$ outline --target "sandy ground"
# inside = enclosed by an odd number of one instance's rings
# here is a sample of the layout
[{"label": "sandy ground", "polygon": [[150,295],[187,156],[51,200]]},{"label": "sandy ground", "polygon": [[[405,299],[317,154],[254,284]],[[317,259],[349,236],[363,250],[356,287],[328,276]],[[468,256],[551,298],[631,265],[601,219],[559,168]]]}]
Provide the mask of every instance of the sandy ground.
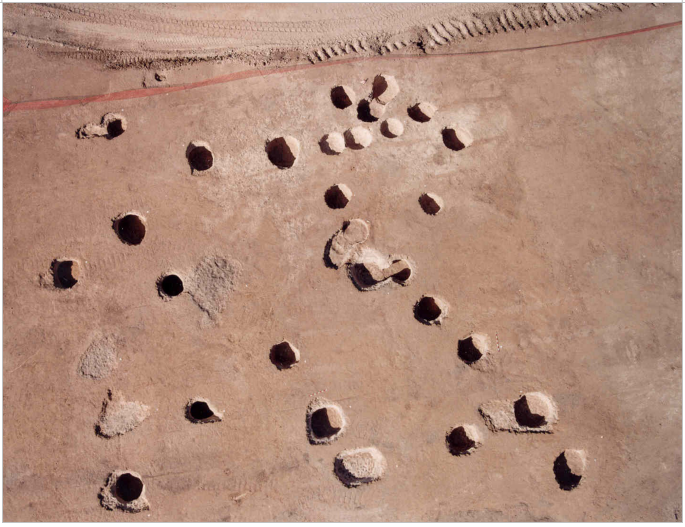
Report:
[{"label": "sandy ground", "polygon": [[[536,50],[459,56],[389,56],[255,77],[165,95],[31,111],[4,114],[4,244],[3,465],[5,521],[216,521],[681,520],[682,500],[681,222],[682,34],[679,26],[605,40]],[[91,95],[141,87],[149,72],[133,69],[111,71],[101,64],[40,51],[5,35],[4,96],[12,102]],[[592,20],[441,46],[440,52],[512,48],[573,41],[681,20],[681,5],[637,6]],[[324,262],[325,245],[347,219],[369,221],[368,245],[385,254],[406,256],[414,267],[411,283],[361,292],[343,269],[333,269]],[[486,401],[515,399],[527,391],[551,395],[559,412],[551,433],[491,432],[477,409]],[[379,122],[360,123],[354,106],[342,111],[331,104],[330,88],[343,83],[365,98],[379,72],[395,75],[401,90],[382,116],[401,119],[405,133],[394,140],[382,136]],[[332,469],[339,452],[375,446],[388,464],[381,479],[352,489],[343,485]],[[113,471],[139,473],[149,508],[136,514],[102,508],[98,495]],[[327,445],[308,442],[306,410],[315,393],[343,408],[346,433]],[[127,401],[149,406],[149,416],[122,435],[105,438],[95,432],[110,388]],[[320,151],[321,137],[361,124],[372,130],[372,145],[333,156]],[[567,492],[555,481],[554,461],[566,449],[584,450],[588,464],[580,486]],[[292,169],[275,168],[265,153],[265,141],[285,134],[298,139],[302,151]],[[226,60],[169,70],[171,85],[229,73],[245,67]],[[75,131],[110,112],[126,116],[126,132],[115,138],[76,139]],[[492,345],[487,367],[468,366],[457,356],[458,341],[473,333],[487,335]],[[477,425],[482,443],[470,455],[452,456],[444,436],[459,423]],[[146,217],[146,236],[138,246],[121,243],[111,221],[132,210]],[[413,305],[426,293],[445,299],[451,309],[440,325],[425,325],[414,319]],[[49,268],[56,257],[79,259],[82,274],[73,289],[54,288]],[[212,169],[191,175],[185,149],[195,140],[206,141],[215,155]],[[443,145],[441,130],[455,122],[472,132],[474,144],[456,153]],[[269,361],[271,347],[286,340],[298,348],[301,360],[292,368],[278,369]],[[210,402],[222,421],[199,423],[187,419],[187,405],[196,398]],[[156,281],[167,272],[177,272],[188,288],[172,299],[160,297]],[[323,195],[335,183],[345,183],[354,194],[345,209],[329,209]],[[112,349],[104,360],[99,378],[81,375],[83,355]],[[407,108],[423,100],[439,108],[431,121],[419,124],[408,117]],[[441,196],[445,207],[434,217],[423,212],[418,199],[425,191]]]}]

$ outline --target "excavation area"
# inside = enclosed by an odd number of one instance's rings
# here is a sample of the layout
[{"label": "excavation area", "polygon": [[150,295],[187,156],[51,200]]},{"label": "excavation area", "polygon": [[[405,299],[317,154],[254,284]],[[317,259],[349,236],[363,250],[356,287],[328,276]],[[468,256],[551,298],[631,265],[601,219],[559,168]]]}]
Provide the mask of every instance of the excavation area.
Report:
[{"label": "excavation area", "polygon": [[3,162],[3,520],[14,522],[578,522],[682,521],[682,33],[680,4],[4,4]]}]

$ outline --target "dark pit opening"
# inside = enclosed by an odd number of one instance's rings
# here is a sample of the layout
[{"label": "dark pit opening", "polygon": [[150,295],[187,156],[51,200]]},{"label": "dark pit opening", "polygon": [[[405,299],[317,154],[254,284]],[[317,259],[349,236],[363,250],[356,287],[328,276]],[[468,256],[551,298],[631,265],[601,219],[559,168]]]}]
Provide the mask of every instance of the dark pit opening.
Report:
[{"label": "dark pit opening", "polygon": [[171,274],[173,275],[168,275],[163,278],[160,283],[160,290],[166,295],[170,297],[175,297],[182,293],[184,289],[183,282],[179,276]]},{"label": "dark pit opening", "polygon": [[527,402],[526,396],[523,396],[514,403],[514,411],[517,422],[522,426],[536,428],[546,424],[546,420],[544,416],[532,413]]},{"label": "dark pit opening", "polygon": [[77,269],[77,263],[70,260],[66,261],[53,261],[53,269],[54,285],[59,288],[65,289],[72,288],[79,280],[74,276]]},{"label": "dark pit opening", "polygon": [[387,81],[384,77],[379,75],[374,78],[372,89],[372,97],[377,98],[385,92],[388,87]]},{"label": "dark pit opening", "polygon": [[461,359],[468,364],[472,364],[482,358],[482,354],[476,347],[473,343],[472,336],[458,342],[458,354]]},{"label": "dark pit opening", "polygon": [[126,503],[136,500],[142,494],[143,488],[143,483],[141,479],[129,473],[124,473],[117,477],[115,488],[115,493],[117,498]]},{"label": "dark pit opening", "polygon": [[465,430],[462,426],[459,426],[454,429],[448,434],[446,439],[449,450],[454,455],[460,455],[465,453],[475,446],[475,442],[469,438]]},{"label": "dark pit opening", "polygon": [[444,129],[442,132],[443,141],[446,147],[456,151],[459,151],[465,148],[465,146],[458,138],[455,130],[451,129]]},{"label": "dark pit opening", "polygon": [[334,209],[340,209],[345,207],[349,202],[349,200],[338,186],[331,186],[325,193],[325,201],[329,208]]},{"label": "dark pit opening", "polygon": [[213,156],[210,150],[203,146],[198,146],[193,148],[188,155],[188,160],[190,165],[193,170],[202,171],[207,170],[213,166]]},{"label": "dark pit opening", "polygon": [[415,310],[415,314],[420,320],[427,321],[435,321],[442,313],[442,311],[433,297],[423,297],[416,305]]},{"label": "dark pit opening", "polygon": [[214,416],[214,414],[207,403],[202,401],[197,401],[192,403],[189,409],[189,414],[192,419],[199,421],[205,420],[210,418]]},{"label": "dark pit opening", "polygon": [[424,212],[430,215],[434,215],[438,213],[441,209],[440,205],[432,198],[426,194],[422,194],[419,199],[419,202]]},{"label": "dark pit opening", "polygon": [[359,120],[369,123],[377,121],[379,119],[371,114],[370,103],[367,99],[363,99],[358,103],[357,112],[357,116]]},{"label": "dark pit opening", "polygon": [[[406,267],[406,268],[393,275],[393,279],[398,282],[404,282],[408,280],[411,276],[412,271],[410,267]],[[394,260],[393,264],[401,260]]]},{"label": "dark pit opening", "polygon": [[123,134],[125,130],[124,129],[122,121],[120,119],[116,119],[108,123],[107,127],[108,137],[113,138],[117,137]]},{"label": "dark pit opening", "polygon": [[414,120],[418,122],[424,123],[430,121],[430,117],[424,114],[420,109],[418,104],[408,108],[408,115]]},{"label": "dark pit opening", "polygon": [[564,453],[561,453],[555,461],[553,469],[557,483],[558,483],[561,489],[569,491],[578,486],[582,477],[572,473],[569,467]]},{"label": "dark pit opening", "polygon": [[318,438],[327,438],[332,436],[339,432],[341,428],[332,425],[329,415],[329,410],[326,408],[322,408],[315,411],[311,416],[311,429],[314,435]]},{"label": "dark pit opening", "polygon": [[146,232],[146,228],[142,218],[134,214],[130,214],[125,216],[116,222],[116,230],[121,240],[127,244],[136,245],[140,244],[144,239]]},{"label": "dark pit opening", "polygon": [[266,150],[269,160],[275,165],[280,168],[289,168],[294,165],[296,158],[293,154],[290,148],[286,142],[285,138],[281,137],[270,141],[266,148]]},{"label": "dark pit opening", "polygon": [[297,362],[297,358],[291,347],[287,342],[285,342],[275,345],[271,348],[270,357],[272,363],[280,369],[289,368]]},{"label": "dark pit opening", "polygon": [[371,288],[379,282],[374,279],[367,267],[362,263],[355,263],[352,267],[351,272],[354,278],[356,284],[361,288]]},{"label": "dark pit opening", "polygon": [[331,99],[333,103],[336,108],[341,109],[345,109],[353,104],[352,100],[350,99],[342,86],[336,86],[331,91]]}]

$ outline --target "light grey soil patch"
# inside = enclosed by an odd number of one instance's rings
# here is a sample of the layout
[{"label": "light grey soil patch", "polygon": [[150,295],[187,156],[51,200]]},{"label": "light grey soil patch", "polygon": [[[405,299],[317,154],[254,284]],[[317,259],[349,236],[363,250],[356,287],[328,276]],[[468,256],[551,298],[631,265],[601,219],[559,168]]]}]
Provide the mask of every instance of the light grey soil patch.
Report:
[{"label": "light grey soil patch", "polygon": [[96,432],[100,435],[106,438],[110,438],[116,435],[121,435],[132,430],[143,422],[150,414],[150,408],[146,405],[139,402],[133,402],[125,401],[122,394],[112,390],[108,390],[108,395],[103,404],[102,411],[100,416],[96,425]]},{"label": "light grey soil patch", "polygon": [[[554,424],[558,421],[558,412],[556,404],[551,397],[539,392],[530,392],[515,400],[492,400],[480,405],[479,410],[488,428],[492,431],[506,431],[518,433],[552,433]],[[517,412],[515,406],[522,406],[523,401],[532,408],[526,408],[524,412]],[[531,421],[531,417],[535,418],[540,416],[544,418]]]},{"label": "light grey soil patch", "polygon": [[242,266],[238,261],[226,258],[222,256],[205,256],[198,264],[187,288],[191,297],[198,307],[212,320],[216,320],[218,316],[225,308],[242,270]]},{"label": "light grey soil patch", "polygon": [[207,399],[199,397],[194,397],[186,403],[186,417],[190,422],[201,424],[219,422],[223,420],[223,414],[218,411]]},{"label": "light grey soil patch", "polygon": [[101,490],[99,495],[102,506],[109,510],[119,509],[131,513],[137,513],[145,510],[149,510],[149,503],[146,496],[146,487],[142,480],[142,477],[137,472],[129,471],[114,471],[109,476],[104,487]]},{"label": "light grey soil patch", "polygon": [[127,125],[126,118],[121,114],[108,113],[103,116],[100,123],[88,123],[77,130],[76,135],[78,139],[88,139],[96,137],[104,137],[112,139],[121,135],[126,131]]},{"label": "light grey soil patch", "polygon": [[86,351],[82,356],[78,367],[78,371],[81,376],[93,379],[103,379],[112,373],[118,367],[117,348],[120,342],[118,338],[112,335],[107,335],[93,340]]},{"label": "light grey soil patch", "polygon": [[387,463],[382,453],[375,446],[342,451],[336,456],[334,464],[334,471],[343,484],[349,487],[354,487],[373,482],[382,478],[387,467]]},{"label": "light grey soil patch", "polygon": [[369,222],[361,219],[353,219],[344,223],[342,228],[335,233],[325,248],[324,257],[326,264],[337,269],[341,267],[351,259],[359,248],[361,244],[367,240],[370,232]]},{"label": "light grey soil patch", "polygon": [[339,405],[321,397],[317,397],[310,402],[307,408],[306,416],[307,436],[311,444],[327,444],[334,441],[343,435],[346,429],[348,422],[343,410]]}]

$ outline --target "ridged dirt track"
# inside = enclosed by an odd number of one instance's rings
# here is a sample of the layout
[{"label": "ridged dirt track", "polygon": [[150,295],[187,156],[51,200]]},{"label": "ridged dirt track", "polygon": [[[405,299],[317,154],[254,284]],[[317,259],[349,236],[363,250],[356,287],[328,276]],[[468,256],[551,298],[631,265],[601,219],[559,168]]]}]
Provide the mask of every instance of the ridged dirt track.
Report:
[{"label": "ridged dirt track", "polygon": [[262,12],[254,6],[198,4],[179,5],[115,4],[6,4],[4,11],[4,37],[26,39],[37,45],[55,46],[62,55],[78,58],[94,58],[115,67],[149,64],[154,61],[178,62],[233,58],[256,63],[284,63],[307,60],[314,63],[348,55],[367,55],[428,50],[447,44],[484,36],[528,30],[581,21],[630,8],[624,3],[459,4],[315,4],[272,6]]}]

